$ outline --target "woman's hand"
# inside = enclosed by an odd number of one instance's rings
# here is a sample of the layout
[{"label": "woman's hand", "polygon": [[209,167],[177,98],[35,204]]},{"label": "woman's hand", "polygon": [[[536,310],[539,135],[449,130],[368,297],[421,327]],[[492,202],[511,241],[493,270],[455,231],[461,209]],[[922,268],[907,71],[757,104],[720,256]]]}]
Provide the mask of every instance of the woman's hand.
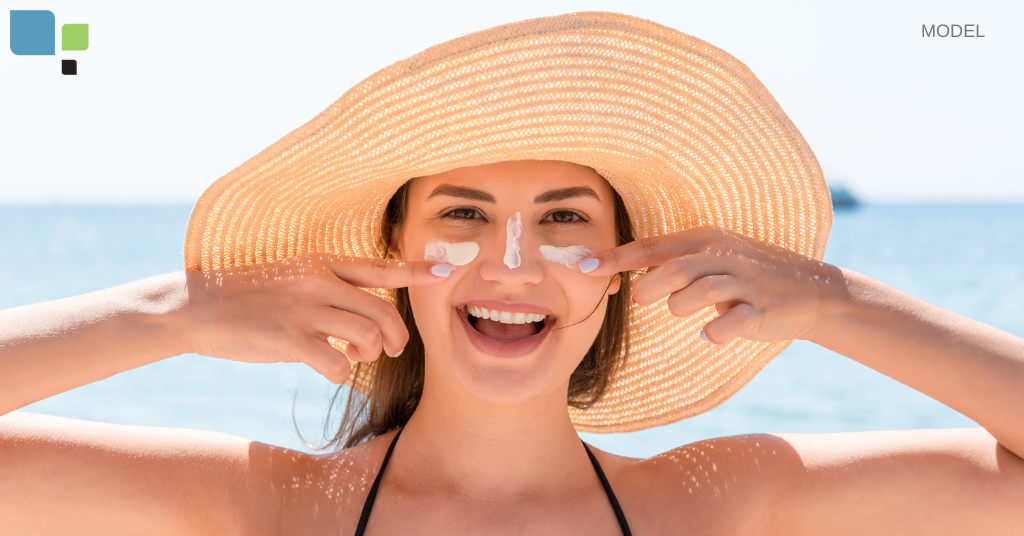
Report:
[{"label": "woman's hand", "polygon": [[[394,305],[360,288],[394,288],[441,283],[446,277],[431,274],[431,268],[438,263],[419,261],[390,261],[323,254],[309,254],[269,263],[207,272],[186,272],[188,332],[191,350],[202,355],[243,362],[304,362],[335,384],[347,380],[351,368],[346,356],[328,343],[328,336],[348,341],[347,357],[354,361],[374,361],[383,351],[392,356],[402,351],[410,335]],[[439,269],[446,275],[451,270]]]},{"label": "woman's hand", "polygon": [[[633,300],[642,305],[650,304],[668,296],[668,307],[675,316],[686,317],[714,304],[719,315],[705,326],[704,334],[712,342],[721,344],[738,337],[760,341],[775,341],[808,338],[811,331],[825,314],[833,297],[841,293],[844,278],[837,267],[805,257],[795,252],[718,227],[708,226],[639,240],[600,252],[587,259],[598,259],[597,267],[586,273],[596,276],[607,276],[617,272],[653,267],[634,281]],[[583,269],[589,266],[585,259],[578,264]]]}]

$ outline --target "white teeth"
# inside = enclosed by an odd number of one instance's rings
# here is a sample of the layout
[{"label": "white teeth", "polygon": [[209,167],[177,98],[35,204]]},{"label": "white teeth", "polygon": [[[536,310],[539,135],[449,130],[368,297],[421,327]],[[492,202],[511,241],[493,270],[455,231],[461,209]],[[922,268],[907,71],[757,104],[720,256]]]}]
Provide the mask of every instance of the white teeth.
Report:
[{"label": "white teeth", "polygon": [[481,307],[469,306],[467,308],[470,315],[481,318],[485,318],[503,323],[516,324],[520,324],[543,321],[546,317],[546,315],[530,313],[514,313],[491,310]]}]

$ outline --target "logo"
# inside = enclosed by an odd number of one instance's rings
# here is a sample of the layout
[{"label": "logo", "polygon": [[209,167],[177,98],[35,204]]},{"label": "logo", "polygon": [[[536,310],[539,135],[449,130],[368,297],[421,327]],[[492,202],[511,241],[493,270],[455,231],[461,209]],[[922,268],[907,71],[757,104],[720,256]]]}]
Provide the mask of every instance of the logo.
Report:
[{"label": "logo", "polygon": [[[15,55],[34,56],[55,56],[56,31],[55,15],[49,10],[10,10],[10,49]],[[88,24],[64,24],[61,28],[61,51],[84,51],[88,49],[89,35]],[[77,59],[61,59],[61,70],[63,75],[77,75]]]}]

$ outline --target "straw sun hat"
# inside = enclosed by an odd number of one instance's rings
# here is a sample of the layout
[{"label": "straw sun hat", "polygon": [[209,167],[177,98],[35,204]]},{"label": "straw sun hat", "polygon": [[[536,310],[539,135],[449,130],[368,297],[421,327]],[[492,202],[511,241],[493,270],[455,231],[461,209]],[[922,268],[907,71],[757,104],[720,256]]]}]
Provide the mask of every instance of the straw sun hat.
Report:
[{"label": "straw sun hat", "polygon": [[[354,86],[323,112],[213,183],[196,202],[187,229],[185,260],[187,270],[208,270],[261,263],[313,252],[380,258],[376,245],[384,207],[397,189],[411,178],[463,167],[510,160],[564,160],[596,169],[622,197],[638,237],[661,235],[701,225],[718,225],[821,261],[832,220],[831,199],[818,162],[803,137],[751,70],[728,53],[704,41],[650,21],[616,13],[584,12],[521,21],[457,37],[390,65]],[[709,410],[729,398],[787,345],[738,339],[720,346],[701,342],[698,332],[716,315],[713,306],[684,319],[671,314],[665,300],[646,306],[631,305],[631,349],[602,397],[589,409],[568,408],[579,431],[620,432],[667,424]],[[390,295],[383,289],[366,289],[385,299]]]}]

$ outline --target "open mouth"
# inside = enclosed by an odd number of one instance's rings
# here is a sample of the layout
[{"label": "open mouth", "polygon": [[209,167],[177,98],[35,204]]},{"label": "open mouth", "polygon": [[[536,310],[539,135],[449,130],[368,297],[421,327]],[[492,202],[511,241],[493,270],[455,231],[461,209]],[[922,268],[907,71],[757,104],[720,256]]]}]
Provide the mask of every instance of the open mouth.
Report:
[{"label": "open mouth", "polygon": [[554,316],[548,315],[539,321],[516,323],[503,322],[475,316],[470,313],[467,306],[463,305],[458,308],[458,312],[477,333],[500,342],[509,343],[523,340],[545,331],[554,320]]}]

